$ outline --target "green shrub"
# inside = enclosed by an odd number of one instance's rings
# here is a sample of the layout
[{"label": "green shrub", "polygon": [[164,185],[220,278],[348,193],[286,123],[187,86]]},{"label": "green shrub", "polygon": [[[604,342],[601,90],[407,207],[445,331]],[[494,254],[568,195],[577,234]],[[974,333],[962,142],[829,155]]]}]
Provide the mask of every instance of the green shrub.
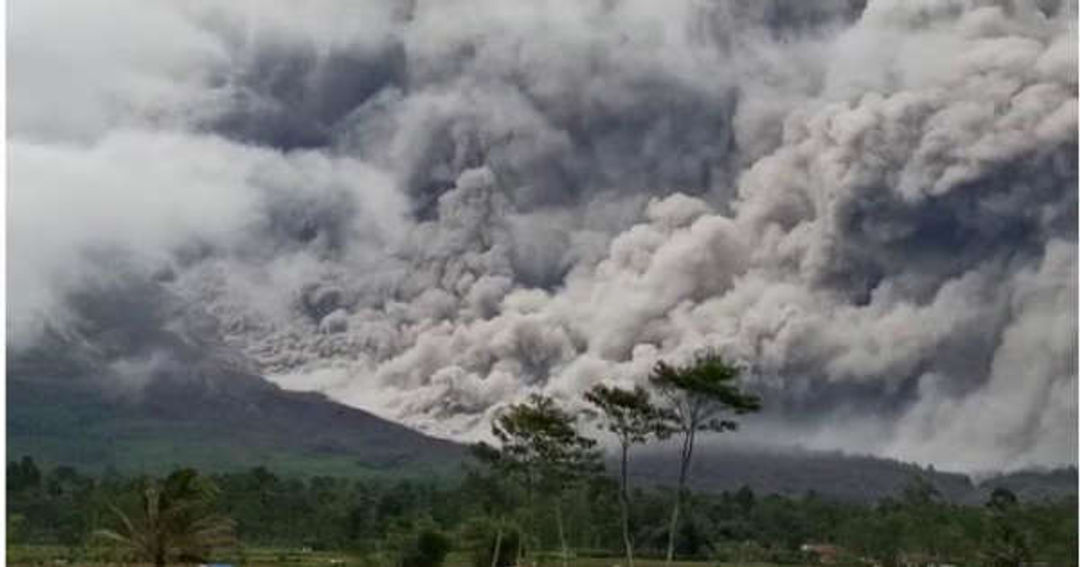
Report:
[{"label": "green shrub", "polygon": [[408,539],[399,551],[397,563],[399,567],[440,567],[443,563],[452,546],[449,538],[441,532],[431,527],[426,527],[418,529],[413,536]]}]

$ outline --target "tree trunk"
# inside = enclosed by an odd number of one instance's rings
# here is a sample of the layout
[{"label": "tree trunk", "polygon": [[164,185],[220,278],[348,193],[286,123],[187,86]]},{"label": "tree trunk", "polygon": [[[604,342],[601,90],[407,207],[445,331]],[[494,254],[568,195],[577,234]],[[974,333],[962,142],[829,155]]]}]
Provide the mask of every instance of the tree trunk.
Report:
[{"label": "tree trunk", "polygon": [[[521,566],[525,564],[526,542],[530,545],[534,545],[533,539],[535,535],[533,531],[535,527],[535,517],[533,497],[533,472],[530,464],[526,471],[524,480],[526,491],[526,508],[523,520],[524,524],[519,531],[517,554],[517,565]],[[539,539],[537,536],[535,545],[539,550]]]},{"label": "tree trunk", "polygon": [[516,552],[516,565],[520,566],[525,564],[524,560],[525,556],[525,547],[528,530],[520,530]]},{"label": "tree trunk", "polygon": [[633,556],[633,550],[630,536],[629,515],[630,516],[627,472],[628,468],[628,444],[623,441],[622,446],[621,471],[620,500],[621,504],[623,537],[628,567],[634,567]]},{"label": "tree trunk", "polygon": [[491,567],[498,567],[499,557],[501,552],[502,534],[502,527],[500,522],[499,526],[496,532],[496,536],[493,554],[491,562]]},{"label": "tree trunk", "polygon": [[[153,563],[155,567],[164,567],[166,564],[166,558],[168,546],[164,534],[159,531],[155,524],[151,528],[158,532],[154,534],[154,538],[152,546]],[[156,524],[156,518],[154,523]]]},{"label": "tree trunk", "polygon": [[677,488],[673,510],[669,527],[669,534],[665,565],[668,567],[673,563],[675,543],[681,506],[690,462],[692,456],[695,428],[690,428],[684,435],[683,445],[680,455],[680,469]]},{"label": "tree trunk", "polygon": [[563,518],[561,501],[560,497],[556,497],[556,520],[558,536],[560,541],[561,553],[561,559],[562,567],[567,567],[568,563],[568,550],[563,523]]}]

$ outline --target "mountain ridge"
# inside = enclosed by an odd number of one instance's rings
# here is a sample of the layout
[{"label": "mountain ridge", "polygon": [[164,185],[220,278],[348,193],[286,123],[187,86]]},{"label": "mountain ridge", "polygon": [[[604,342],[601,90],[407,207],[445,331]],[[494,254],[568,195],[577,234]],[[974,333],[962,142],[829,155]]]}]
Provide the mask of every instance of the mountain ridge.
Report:
[{"label": "mountain ridge", "polygon": [[[227,472],[263,466],[278,472],[300,476],[457,476],[466,457],[466,447],[457,442],[430,437],[407,427],[333,401],[320,394],[287,391],[255,375],[237,372],[191,381],[158,379],[136,399],[105,396],[86,381],[73,380],[62,386],[55,381],[33,381],[17,375],[26,362],[17,360],[8,383],[8,460],[27,455],[47,465],[67,465],[89,470],[158,473],[177,466],[192,466],[214,472]],[[1077,470],[1073,467],[997,474],[975,481],[971,476],[878,457],[806,450],[759,450],[705,447],[696,455],[690,482],[694,489],[713,492],[734,491],[746,485],[757,493],[802,496],[811,492],[825,498],[849,501],[874,501],[899,494],[916,476],[928,479],[946,500],[975,505],[983,503],[995,487],[1009,488],[1023,500],[1042,500],[1076,493]],[[675,473],[670,456],[657,447],[632,456],[632,482],[641,487],[670,485]]]},{"label": "mountain ridge", "polygon": [[[463,444],[433,437],[315,393],[285,390],[246,368],[208,329],[216,327],[203,313],[182,304],[157,283],[136,279],[121,288],[104,289],[71,298],[76,310],[68,327],[46,331],[30,348],[13,349],[9,344],[7,441],[9,459],[28,454],[45,464],[76,466],[83,469],[157,473],[176,466],[193,466],[213,472],[264,466],[286,474],[354,476],[377,474],[399,476],[404,474],[450,476],[459,474],[468,450]],[[798,495],[811,491],[831,498],[872,500],[898,493],[915,476],[929,477],[945,498],[977,504],[997,484],[1034,499],[1076,492],[1076,468],[1046,472],[1028,471],[974,482],[970,477],[876,457],[797,451],[747,451],[701,448],[694,463],[691,485],[700,490],[734,490],[745,484],[759,492]],[[633,473],[638,485],[667,484],[674,471],[668,456],[656,447],[634,456]]]}]

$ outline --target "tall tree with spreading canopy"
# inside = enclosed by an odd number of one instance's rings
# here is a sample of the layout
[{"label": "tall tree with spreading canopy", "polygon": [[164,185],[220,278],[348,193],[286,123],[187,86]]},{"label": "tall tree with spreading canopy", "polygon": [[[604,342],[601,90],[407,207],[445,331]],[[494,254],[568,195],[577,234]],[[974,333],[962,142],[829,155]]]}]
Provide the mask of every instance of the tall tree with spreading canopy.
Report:
[{"label": "tall tree with spreading canopy", "polygon": [[500,442],[499,454],[505,468],[517,472],[524,482],[527,508],[532,509],[535,490],[541,488],[554,499],[555,515],[564,567],[568,559],[568,549],[562,513],[562,494],[572,483],[599,471],[601,465],[594,441],[579,434],[576,428],[576,417],[559,407],[551,397],[533,394],[526,403],[512,405],[496,418],[492,426],[493,434]]},{"label": "tall tree with spreading canopy", "polygon": [[666,401],[664,408],[670,429],[682,435],[678,482],[668,533],[666,565],[670,565],[673,560],[678,524],[697,432],[721,432],[737,430],[737,422],[723,416],[740,415],[760,410],[761,402],[757,396],[740,389],[740,368],[713,351],[705,351],[695,356],[693,361],[683,365],[672,365],[662,361],[657,362],[648,379]]},{"label": "tall tree with spreading canopy", "polygon": [[162,482],[151,481],[143,488],[138,514],[128,514],[113,505],[112,509],[120,523],[118,530],[100,530],[95,534],[100,538],[113,541],[128,547],[140,559],[150,561],[157,567],[163,567],[169,559],[204,559],[213,548],[235,544],[234,523],[231,519],[211,513],[211,504],[219,491],[212,482],[192,469],[182,469],[171,474]]},{"label": "tall tree with spreading canopy", "polygon": [[633,545],[630,533],[630,505],[628,483],[628,454],[630,446],[637,443],[644,443],[651,437],[666,438],[672,433],[665,411],[651,404],[649,392],[638,385],[632,390],[598,384],[584,394],[585,399],[599,410],[603,415],[604,427],[618,438],[621,450],[620,469],[620,497],[622,533],[628,567],[633,567]]}]

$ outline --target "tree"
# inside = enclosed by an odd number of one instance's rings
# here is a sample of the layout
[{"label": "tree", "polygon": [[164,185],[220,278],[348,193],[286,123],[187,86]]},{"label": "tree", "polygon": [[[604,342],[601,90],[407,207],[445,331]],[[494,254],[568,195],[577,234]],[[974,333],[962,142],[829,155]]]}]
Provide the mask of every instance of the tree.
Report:
[{"label": "tree", "polygon": [[[503,567],[512,563],[512,557],[508,556],[507,550],[511,549],[510,545],[519,550],[522,544],[520,534],[509,524],[508,517],[514,505],[514,496],[505,480],[513,478],[523,472],[523,463],[517,458],[483,442],[479,442],[470,447],[471,456],[487,469],[487,474],[474,470],[469,470],[462,488],[469,489],[479,484],[481,489],[469,491],[474,504],[494,520],[495,528],[494,540],[490,552],[486,551],[485,535],[477,535],[476,556],[486,558],[492,567]],[[477,533],[483,532],[478,522],[474,527]],[[510,535],[513,541],[504,541],[504,535]]]},{"label": "tree", "polygon": [[690,364],[674,366],[662,361],[656,364],[649,377],[651,383],[667,401],[666,413],[670,429],[682,434],[678,483],[668,533],[666,564],[670,565],[673,559],[680,512],[697,432],[721,432],[737,430],[737,422],[720,416],[731,413],[739,415],[760,410],[759,397],[742,391],[739,387],[740,369],[711,350],[697,355]]},{"label": "tree", "polygon": [[936,562],[943,560],[942,555],[949,551],[949,510],[940,492],[928,477],[920,475],[911,478],[902,491],[900,502],[903,521],[907,524],[905,531],[905,548],[909,551],[922,554]]},{"label": "tree", "polygon": [[505,470],[517,472],[524,481],[526,494],[526,504],[531,511],[534,491],[538,486],[553,497],[555,508],[555,517],[564,567],[568,559],[568,550],[562,512],[562,494],[569,485],[598,471],[600,467],[599,456],[595,449],[595,441],[579,434],[576,429],[576,418],[558,406],[551,397],[533,394],[525,404],[513,404],[503,414],[498,416],[492,426],[493,434],[500,442],[499,459]]},{"label": "tree", "polygon": [[1017,567],[1031,560],[1032,552],[1029,533],[1019,512],[1019,501],[1015,494],[1008,489],[999,487],[994,490],[986,504],[989,513],[987,535],[987,540],[984,544],[983,550],[989,565],[996,567]]},{"label": "tree", "polygon": [[629,529],[630,504],[628,488],[628,452],[631,445],[637,443],[645,443],[651,435],[665,439],[671,432],[664,412],[651,403],[649,394],[644,388],[637,386],[632,390],[610,387],[599,384],[584,394],[585,399],[601,411],[605,422],[605,428],[618,438],[621,450],[620,469],[620,495],[622,534],[628,566],[633,567],[633,547]]},{"label": "tree", "polygon": [[470,554],[472,567],[509,567],[515,563],[515,550],[519,549],[520,545],[521,532],[512,525],[507,525],[500,521],[493,521],[490,517],[478,516],[471,518],[464,523],[461,530],[461,538]]},{"label": "tree", "polygon": [[28,489],[36,489],[40,487],[42,479],[41,473],[32,458],[28,456],[23,456],[20,462],[13,461],[8,464],[7,469],[7,487],[10,492],[19,492]]},{"label": "tree", "polygon": [[128,514],[115,506],[111,507],[121,525],[118,530],[98,530],[98,537],[116,542],[130,548],[138,558],[151,561],[157,567],[163,567],[173,556],[178,559],[203,558],[212,548],[230,545],[234,542],[234,523],[230,519],[211,513],[210,508],[218,490],[211,481],[191,469],[183,469],[173,473],[162,482],[148,481],[141,494],[140,506],[137,515]]},{"label": "tree", "polygon": [[985,506],[993,512],[1000,515],[1006,514],[1015,509],[1018,503],[1018,499],[1014,492],[1005,487],[997,487],[992,492]]},{"label": "tree", "polygon": [[443,563],[452,546],[449,538],[436,527],[430,519],[425,518],[396,538],[391,545],[396,548],[397,556],[396,563],[397,567],[440,567]]}]

